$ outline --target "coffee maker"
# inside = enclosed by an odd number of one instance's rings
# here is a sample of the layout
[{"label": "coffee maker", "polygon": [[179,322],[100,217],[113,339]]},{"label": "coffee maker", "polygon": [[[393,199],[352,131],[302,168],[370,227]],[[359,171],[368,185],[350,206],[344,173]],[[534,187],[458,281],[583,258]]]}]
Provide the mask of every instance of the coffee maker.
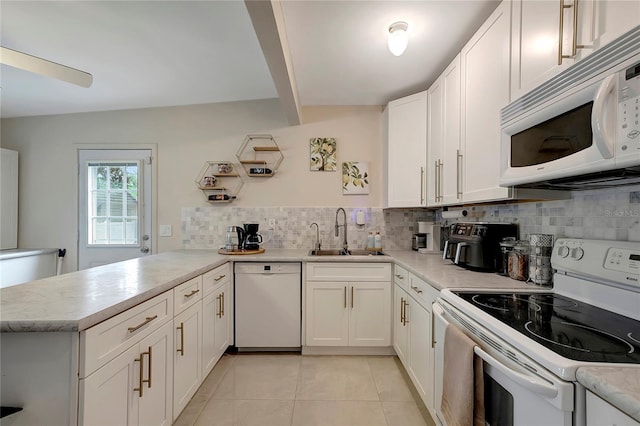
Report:
[{"label": "coffee maker", "polygon": [[238,238],[238,248],[241,250],[258,250],[260,245],[263,241],[262,235],[258,233],[259,224],[244,224],[243,227],[237,226],[235,228],[237,232]]}]

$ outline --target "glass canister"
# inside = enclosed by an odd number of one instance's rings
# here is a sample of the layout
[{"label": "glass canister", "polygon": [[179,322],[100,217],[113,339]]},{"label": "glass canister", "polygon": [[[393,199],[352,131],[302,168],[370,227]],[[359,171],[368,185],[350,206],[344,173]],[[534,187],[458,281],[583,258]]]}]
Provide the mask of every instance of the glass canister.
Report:
[{"label": "glass canister", "polygon": [[508,262],[509,254],[513,249],[516,244],[516,241],[514,237],[508,237],[503,239],[499,242],[500,250],[500,258],[497,263],[496,268],[496,272],[501,275],[505,276],[509,276],[508,269]]},{"label": "glass canister", "polygon": [[530,251],[530,247],[528,241],[517,241],[517,242],[509,254],[508,261],[508,273],[509,277],[516,280],[525,281],[528,279],[528,263]]}]

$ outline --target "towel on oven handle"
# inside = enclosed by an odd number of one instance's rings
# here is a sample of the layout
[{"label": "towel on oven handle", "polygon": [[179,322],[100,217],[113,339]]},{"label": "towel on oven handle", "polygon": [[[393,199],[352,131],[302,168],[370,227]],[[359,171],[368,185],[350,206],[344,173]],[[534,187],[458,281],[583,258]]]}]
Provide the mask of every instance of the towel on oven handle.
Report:
[{"label": "towel on oven handle", "polygon": [[453,325],[449,324],[445,328],[444,351],[443,380],[443,387],[441,407],[447,426],[484,426],[485,422],[484,407],[484,394],[483,363],[482,359],[474,354],[475,342]]}]

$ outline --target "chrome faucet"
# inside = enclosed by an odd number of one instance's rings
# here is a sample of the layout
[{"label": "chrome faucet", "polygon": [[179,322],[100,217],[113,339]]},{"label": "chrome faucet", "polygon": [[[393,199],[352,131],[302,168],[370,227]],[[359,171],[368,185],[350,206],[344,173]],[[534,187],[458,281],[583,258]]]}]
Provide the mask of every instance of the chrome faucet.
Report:
[{"label": "chrome faucet", "polygon": [[315,248],[314,250],[318,252],[321,250],[321,242],[319,239],[319,228],[318,224],[314,222],[310,226],[311,229],[315,224],[316,230],[316,241]]},{"label": "chrome faucet", "polygon": [[[335,227],[335,236],[338,237],[339,235],[339,227],[342,226],[344,229],[344,238],[343,243],[342,254],[346,255],[349,254],[348,248],[347,229],[347,224],[346,213],[344,209],[341,207],[336,210]],[[342,225],[338,224],[338,215],[340,211],[342,211],[344,220]]]}]

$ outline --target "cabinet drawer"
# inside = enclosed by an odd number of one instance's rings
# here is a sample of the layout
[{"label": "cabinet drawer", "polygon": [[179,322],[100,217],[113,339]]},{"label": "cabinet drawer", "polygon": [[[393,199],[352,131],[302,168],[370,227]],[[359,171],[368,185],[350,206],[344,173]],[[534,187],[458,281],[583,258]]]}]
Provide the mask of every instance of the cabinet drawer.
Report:
[{"label": "cabinet drawer", "polygon": [[203,297],[213,292],[215,288],[229,281],[231,276],[230,271],[230,264],[226,263],[208,272],[203,275],[203,284],[202,282],[203,290]]},{"label": "cabinet drawer", "polygon": [[413,296],[420,304],[430,312],[432,311],[432,305],[435,301],[439,295],[439,291],[423,280],[412,274],[411,273],[409,280],[409,284],[410,286],[408,290],[409,295]]},{"label": "cabinet drawer", "polygon": [[157,329],[167,320],[173,318],[173,290],[168,291],[157,296],[80,333],[80,378],[85,377],[123,352]]},{"label": "cabinet drawer", "polygon": [[409,273],[407,270],[400,266],[396,265],[394,265],[394,282],[399,285],[404,289],[406,290],[408,288],[409,282]]},{"label": "cabinet drawer", "polygon": [[202,299],[202,286],[203,280],[202,276],[198,276],[175,287],[174,290],[174,313],[176,315]]},{"label": "cabinet drawer", "polygon": [[339,263],[323,262],[321,263],[307,263],[306,276],[306,280],[319,281],[391,281],[391,263]]}]

